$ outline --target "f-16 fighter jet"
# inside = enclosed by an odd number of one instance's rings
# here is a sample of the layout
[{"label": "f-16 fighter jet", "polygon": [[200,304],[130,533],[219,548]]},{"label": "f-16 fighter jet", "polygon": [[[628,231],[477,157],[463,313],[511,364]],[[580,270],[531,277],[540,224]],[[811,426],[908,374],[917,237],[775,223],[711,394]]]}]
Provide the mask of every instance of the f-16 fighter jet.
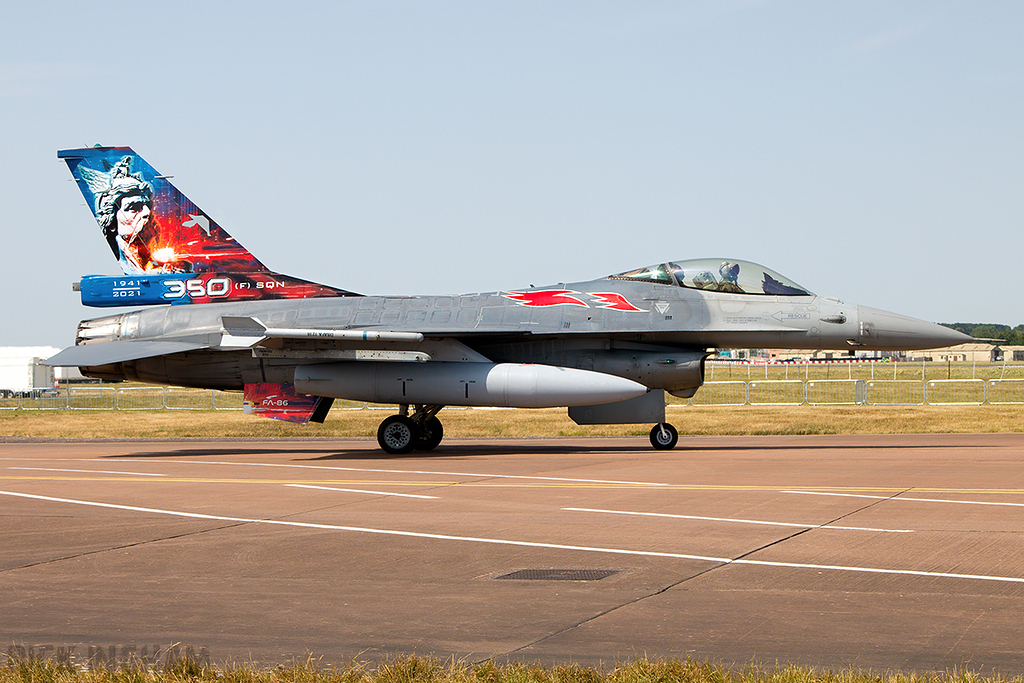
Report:
[{"label": "f-16 fighter jet", "polygon": [[674,448],[678,431],[665,420],[665,392],[684,398],[693,396],[703,383],[706,358],[717,348],[751,348],[908,350],[949,346],[970,340],[968,336],[939,325],[822,296],[761,265],[727,258],[668,261],[592,280],[457,296],[369,296],[274,273],[129,148],[98,147],[58,151],[75,178],[123,275],[83,277],[78,286],[85,306],[147,306],[139,310],[81,321],[75,344],[47,361],[52,366],[76,366],[88,377],[244,392],[248,412],[298,423],[322,422],[335,398],[399,405],[398,413],[383,420],[377,434],[381,448],[392,455],[436,448],[444,433],[438,414],[445,406],[565,407],[577,424],[654,423],[649,439],[656,449]]}]

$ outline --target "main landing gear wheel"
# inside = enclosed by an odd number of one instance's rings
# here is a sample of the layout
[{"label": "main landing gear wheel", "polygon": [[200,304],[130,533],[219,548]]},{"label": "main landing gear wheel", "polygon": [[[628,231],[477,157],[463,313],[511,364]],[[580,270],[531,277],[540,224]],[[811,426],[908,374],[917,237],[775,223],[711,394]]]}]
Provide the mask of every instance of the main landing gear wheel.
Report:
[{"label": "main landing gear wheel", "polygon": [[385,419],[381,424],[378,430],[377,435],[379,445],[386,453],[394,455],[407,454],[417,447],[417,441],[420,436],[420,432],[413,420],[407,416],[395,415]]},{"label": "main landing gear wheel", "polygon": [[653,447],[658,450],[671,450],[676,446],[678,439],[678,432],[670,423],[659,423],[654,426],[650,433],[650,440]]},{"label": "main landing gear wheel", "polygon": [[419,428],[419,434],[415,441],[414,449],[422,451],[427,451],[435,449],[441,442],[443,438],[443,426],[439,419],[435,416],[430,416]]}]

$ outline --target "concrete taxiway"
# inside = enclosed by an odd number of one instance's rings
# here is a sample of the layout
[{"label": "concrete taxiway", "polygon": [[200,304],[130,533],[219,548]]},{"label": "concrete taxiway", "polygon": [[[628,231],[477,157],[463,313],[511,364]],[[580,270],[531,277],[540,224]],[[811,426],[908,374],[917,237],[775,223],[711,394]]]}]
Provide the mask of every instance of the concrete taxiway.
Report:
[{"label": "concrete taxiway", "polygon": [[212,660],[272,664],[311,654],[327,663],[414,653],[447,657],[608,665],[637,656],[706,658],[732,664],[760,663],[918,670],[965,667],[986,672],[1024,674],[1024,435],[980,435],[683,438],[675,452],[653,452],[645,439],[450,440],[428,455],[386,458],[372,441],[59,442],[0,443],[0,635],[7,650],[83,660],[89,656],[116,659],[177,644]]}]

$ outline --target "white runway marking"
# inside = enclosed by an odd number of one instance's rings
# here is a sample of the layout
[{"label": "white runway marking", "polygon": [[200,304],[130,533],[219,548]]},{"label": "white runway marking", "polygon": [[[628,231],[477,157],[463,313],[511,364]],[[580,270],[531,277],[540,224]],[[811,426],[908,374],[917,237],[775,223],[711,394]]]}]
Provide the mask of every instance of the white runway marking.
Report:
[{"label": "white runway marking", "polygon": [[785,493],[824,496],[847,497],[863,498],[881,500],[942,503],[976,505],[1003,506],[1024,507],[1024,503],[991,502],[989,501],[972,501],[940,499],[915,498],[899,496],[884,496],[857,494],[848,494],[823,492],[801,491],[786,490],[781,493]]},{"label": "white runway marking", "polygon": [[473,473],[388,469],[361,468],[273,463],[248,463],[242,462],[208,461],[169,460],[165,463],[202,464],[239,466],[291,468],[357,472],[380,473],[414,474],[444,476],[519,479],[581,483],[635,485],[657,487],[669,486],[664,483],[573,478],[553,477],[526,475],[512,475],[488,473]]},{"label": "white runway marking", "polygon": [[601,509],[575,508],[569,507],[561,510],[623,515],[642,516],[709,521],[740,523],[744,524],[791,527],[810,529],[862,531],[892,533],[913,533],[913,530],[905,530],[857,527],[815,524],[808,524],[727,518],[660,513],[609,510]]},{"label": "white runway marking", "polygon": [[5,469],[20,470],[43,471],[80,473],[101,474],[117,474],[137,476],[150,476],[161,477],[168,476],[165,474],[145,473],[120,471],[98,470],[67,469],[51,468],[23,467],[8,467]]},{"label": "white runway marking", "polygon": [[284,486],[299,488],[324,490],[353,493],[369,494],[387,496],[412,498],[427,499],[439,499],[435,496],[411,494],[406,494],[365,490],[340,488],[321,486],[297,484],[287,484]]},{"label": "white runway marking", "polygon": [[781,562],[711,557],[687,554],[571,545],[450,535],[289,521],[221,516],[114,504],[4,491],[0,491],[0,495],[62,503],[198,519],[355,532],[362,533],[511,546],[566,550],[606,554],[670,558],[728,564],[830,570],[848,572],[980,580],[1024,584],[1024,578],[1013,577],[880,568]]}]

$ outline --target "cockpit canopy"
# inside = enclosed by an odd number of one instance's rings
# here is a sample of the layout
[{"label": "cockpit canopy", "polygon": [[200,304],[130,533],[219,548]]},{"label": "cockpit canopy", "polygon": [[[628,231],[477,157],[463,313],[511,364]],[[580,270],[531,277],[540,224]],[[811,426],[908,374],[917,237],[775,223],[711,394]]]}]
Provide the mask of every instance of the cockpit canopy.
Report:
[{"label": "cockpit canopy", "polygon": [[743,261],[715,259],[696,259],[679,262],[672,262],[638,269],[610,276],[610,279],[634,280],[682,287],[740,294],[794,296],[813,296],[812,293],[776,272],[754,263]]}]

